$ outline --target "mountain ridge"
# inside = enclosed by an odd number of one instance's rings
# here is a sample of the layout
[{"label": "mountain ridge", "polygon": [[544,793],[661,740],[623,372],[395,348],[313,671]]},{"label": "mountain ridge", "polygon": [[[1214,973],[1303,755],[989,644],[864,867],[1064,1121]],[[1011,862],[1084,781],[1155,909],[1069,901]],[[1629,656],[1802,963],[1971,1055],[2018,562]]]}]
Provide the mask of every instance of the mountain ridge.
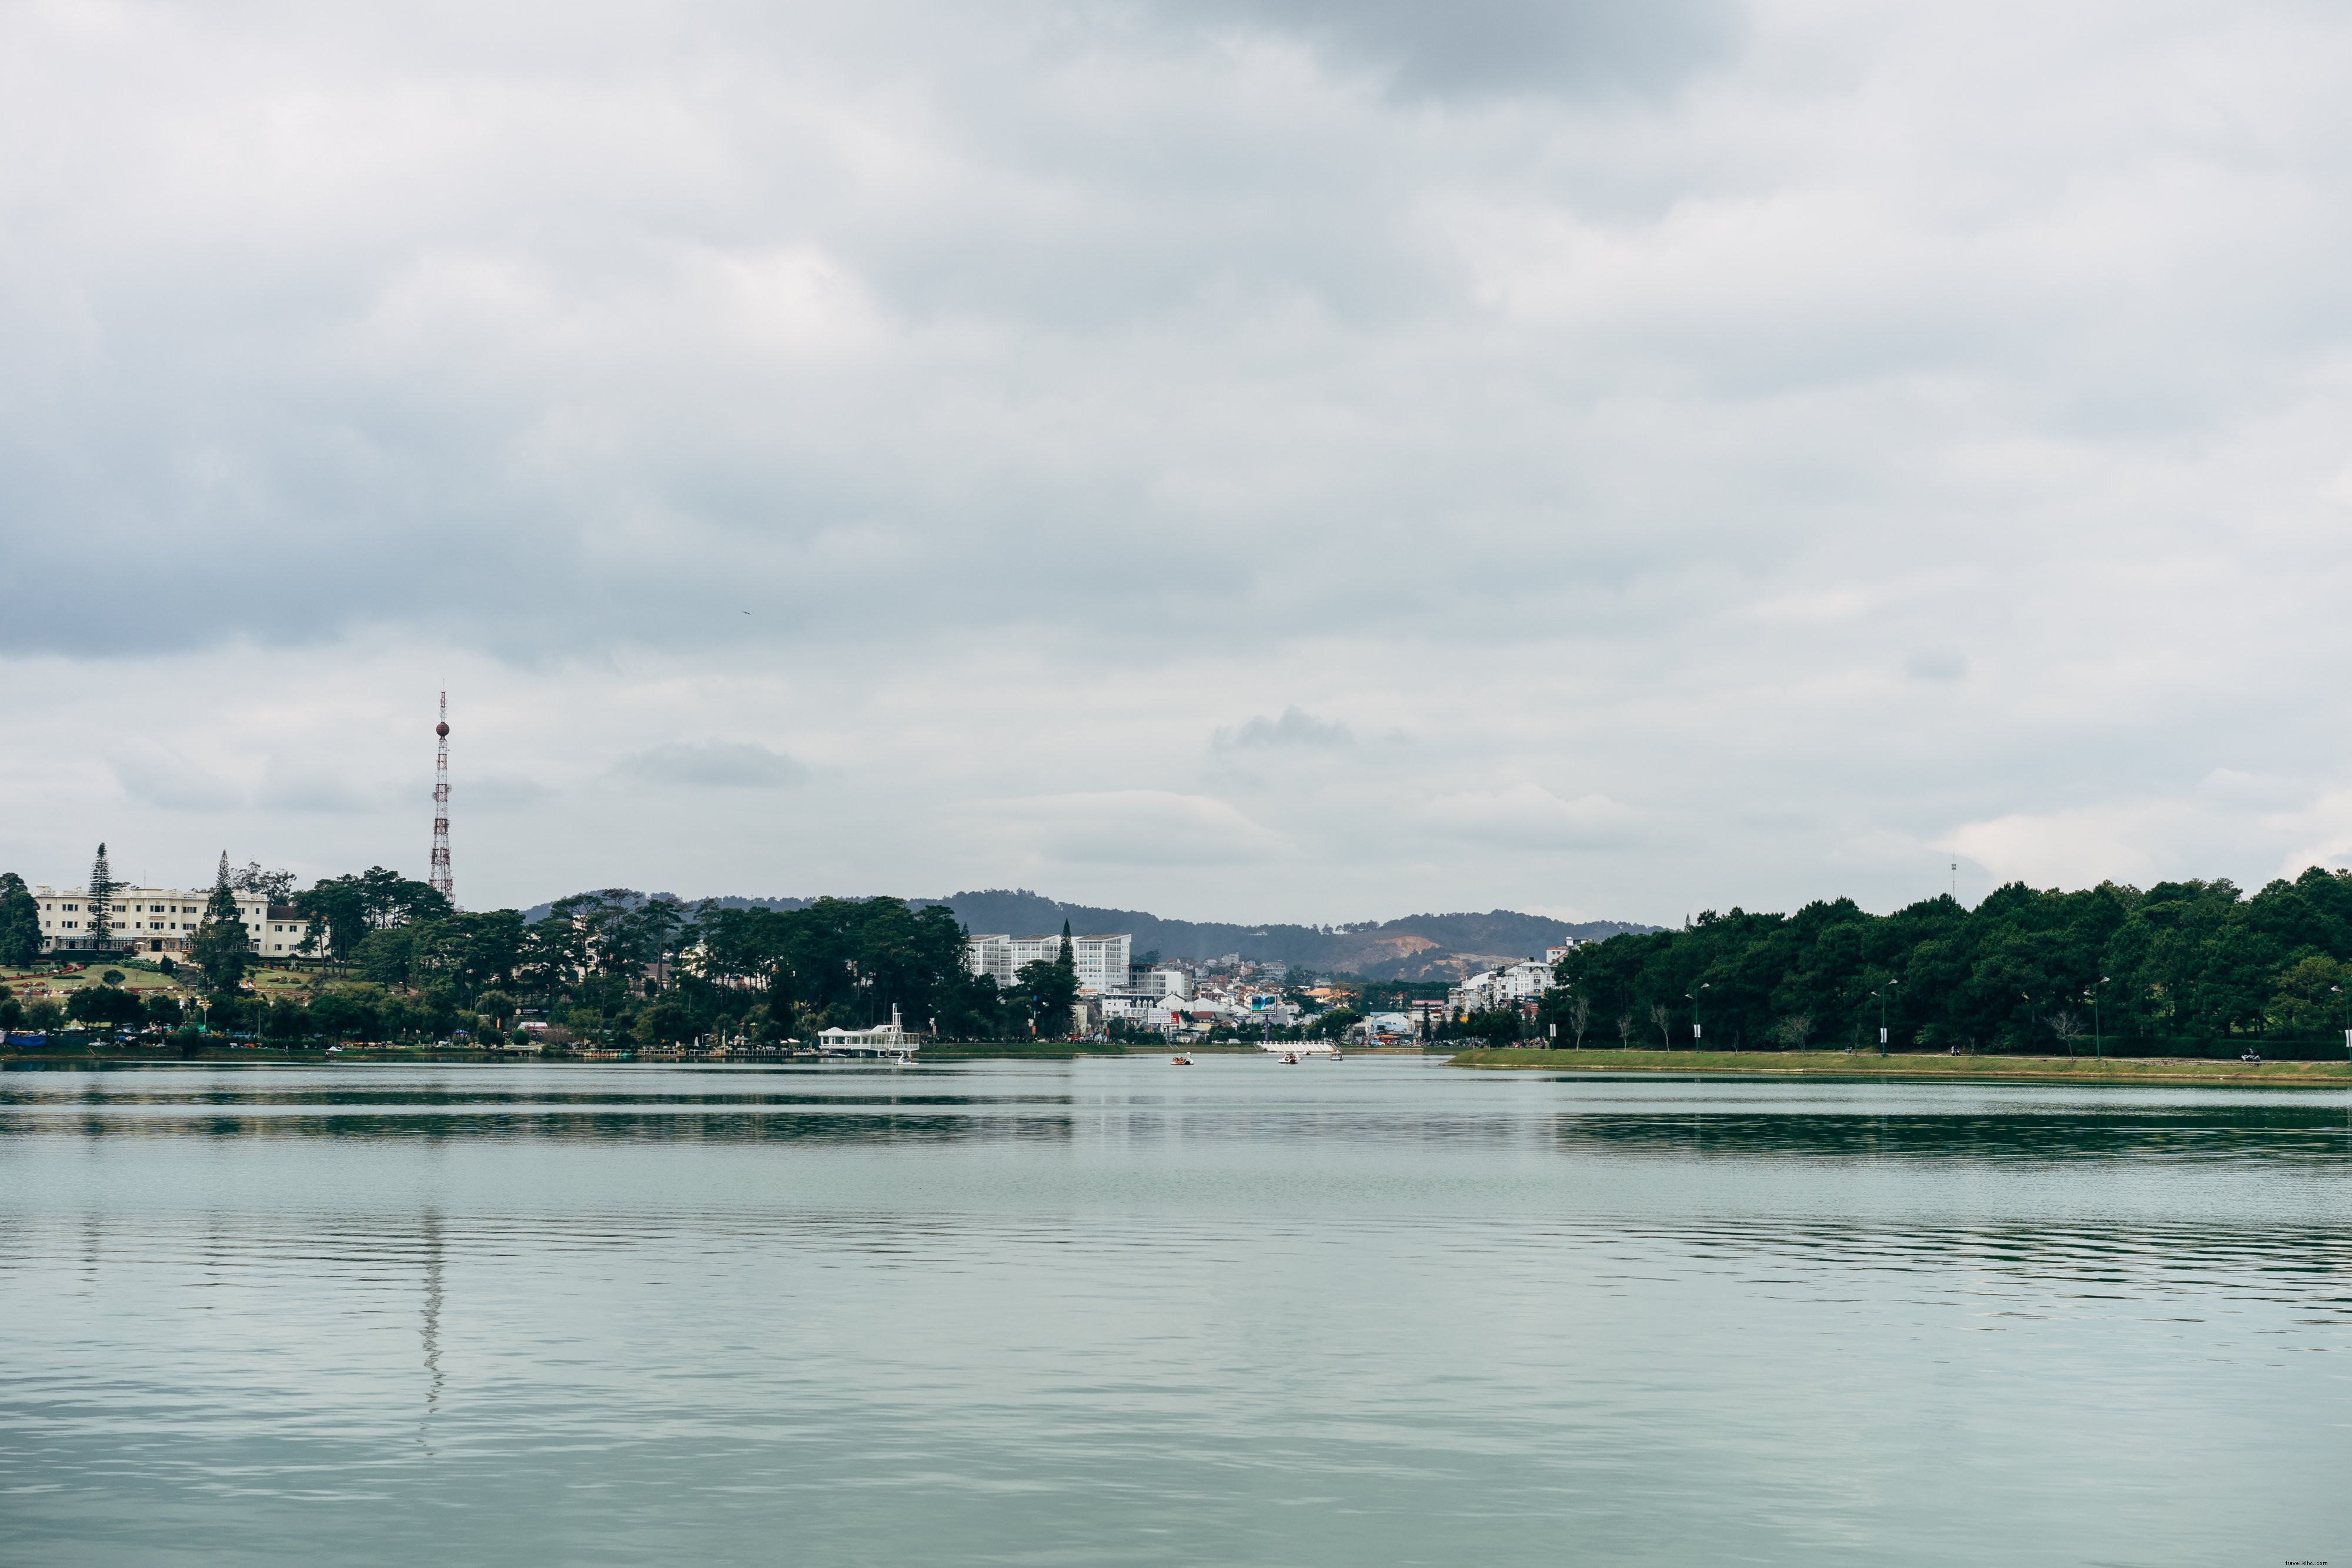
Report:
[{"label": "mountain ridge", "polygon": [[[932,898],[908,898],[909,905],[941,904],[970,931],[1031,935],[1057,932],[1066,919],[1076,932],[1131,932],[1136,954],[1200,961],[1235,953],[1246,959],[1391,980],[1453,979],[1483,967],[1534,956],[1565,938],[1581,941],[1659,928],[1633,923],[1612,921],[1570,922],[1509,910],[1413,915],[1386,921],[1320,926],[1284,923],[1197,922],[1159,917],[1146,912],[1057,901],[1024,889],[982,889]],[[679,902],[730,908],[805,909],[814,898],[728,895]],[[529,921],[544,917],[552,904],[538,904],[524,913]]]}]

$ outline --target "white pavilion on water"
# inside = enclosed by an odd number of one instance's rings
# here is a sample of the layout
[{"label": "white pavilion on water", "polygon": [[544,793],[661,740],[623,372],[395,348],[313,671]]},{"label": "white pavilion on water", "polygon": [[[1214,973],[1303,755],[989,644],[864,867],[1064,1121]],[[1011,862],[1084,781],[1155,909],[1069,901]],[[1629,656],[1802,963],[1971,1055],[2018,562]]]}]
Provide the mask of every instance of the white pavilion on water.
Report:
[{"label": "white pavilion on water", "polygon": [[922,1035],[904,1030],[898,1006],[893,1004],[888,1024],[858,1030],[831,1028],[819,1031],[814,1040],[820,1050],[826,1054],[859,1056],[889,1056],[913,1053],[920,1049]]}]

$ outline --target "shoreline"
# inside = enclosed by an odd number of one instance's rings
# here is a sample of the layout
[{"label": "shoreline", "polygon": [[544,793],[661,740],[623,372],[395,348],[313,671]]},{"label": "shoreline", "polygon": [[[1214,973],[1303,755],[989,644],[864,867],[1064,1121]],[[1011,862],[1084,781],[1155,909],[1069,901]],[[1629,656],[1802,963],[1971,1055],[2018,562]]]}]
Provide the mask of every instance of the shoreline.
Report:
[{"label": "shoreline", "polygon": [[1753,1077],[1890,1078],[2107,1084],[2166,1084],[2296,1087],[2352,1087],[2352,1062],[2311,1061],[2243,1061],[2191,1058],[2072,1059],[2063,1057],[1970,1056],[1826,1052],[1673,1052],[1659,1051],[1472,1050],[1453,1056],[1447,1065],[1477,1070],[1601,1073],[1659,1073]]},{"label": "shoreline", "polygon": [[[371,1065],[577,1066],[757,1067],[887,1064],[880,1059],[866,1057],[671,1055],[667,1053],[587,1054],[421,1049],[349,1050],[330,1056],[318,1051],[221,1048],[184,1056],[175,1051],[9,1051],[0,1059],[0,1070],[245,1065],[304,1065],[317,1067]],[[1181,1050],[1193,1055],[1265,1056],[1257,1044],[1107,1047],[1060,1041],[1041,1046],[951,1042],[919,1051],[910,1066],[991,1061],[1024,1061],[1164,1057]],[[1352,1055],[1424,1055],[1421,1051],[1384,1049],[1349,1052]]]}]

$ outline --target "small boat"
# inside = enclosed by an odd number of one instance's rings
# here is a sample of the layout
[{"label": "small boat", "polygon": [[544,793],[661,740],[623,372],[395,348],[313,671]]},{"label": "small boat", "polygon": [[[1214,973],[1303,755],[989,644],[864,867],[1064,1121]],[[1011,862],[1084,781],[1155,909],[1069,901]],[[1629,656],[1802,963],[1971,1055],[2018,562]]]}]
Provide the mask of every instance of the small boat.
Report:
[{"label": "small boat", "polygon": [[1291,1065],[1298,1064],[1298,1055],[1294,1051],[1286,1053],[1283,1059],[1283,1064]]},{"label": "small boat", "polygon": [[1338,1061],[1344,1060],[1344,1055],[1340,1047],[1335,1043],[1328,1054],[1329,1061]]},{"label": "small boat", "polygon": [[1192,1064],[1192,1059],[1188,1053],[1178,1052],[1171,1059],[1171,1065],[1185,1066]]}]

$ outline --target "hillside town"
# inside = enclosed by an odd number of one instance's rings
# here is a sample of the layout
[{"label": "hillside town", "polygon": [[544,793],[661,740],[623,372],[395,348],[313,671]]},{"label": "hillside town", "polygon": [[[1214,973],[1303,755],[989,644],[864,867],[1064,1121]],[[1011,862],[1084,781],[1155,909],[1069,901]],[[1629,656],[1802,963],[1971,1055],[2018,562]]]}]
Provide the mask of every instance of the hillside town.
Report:
[{"label": "hillside town", "polygon": [[1149,1033],[1177,1043],[1203,1041],[1219,1035],[1257,1036],[1270,1041],[1343,1014],[1346,1037],[1366,1042],[1427,1040],[1444,1026],[1477,1015],[1509,1012],[1532,1019],[1540,998],[1554,986],[1557,966],[1576,945],[1569,939],[1548,947],[1544,956],[1469,975],[1438,997],[1412,998],[1393,1011],[1355,1008],[1370,988],[1351,984],[1297,984],[1285,963],[1250,961],[1237,952],[1202,961],[1133,956],[1131,933],[1021,936],[978,934],[968,937],[967,962],[971,973],[1010,988],[1025,965],[1055,962],[1066,940],[1078,983],[1072,1031],[1085,1037],[1117,1039]]}]

